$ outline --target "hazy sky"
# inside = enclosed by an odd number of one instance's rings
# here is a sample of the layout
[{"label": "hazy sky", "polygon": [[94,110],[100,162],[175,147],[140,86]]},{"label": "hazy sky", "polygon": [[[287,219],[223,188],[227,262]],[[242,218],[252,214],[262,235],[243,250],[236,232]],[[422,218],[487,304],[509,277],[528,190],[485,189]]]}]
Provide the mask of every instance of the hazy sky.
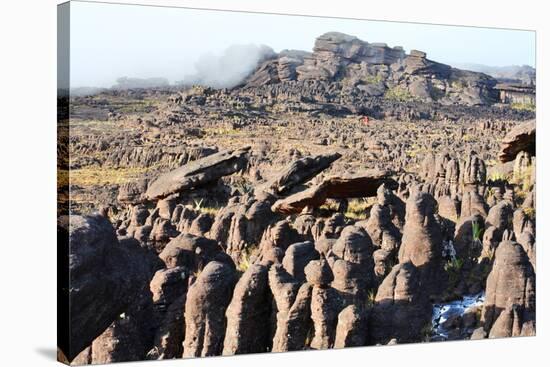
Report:
[{"label": "hazy sky", "polygon": [[195,72],[195,65],[200,57],[208,53],[218,55],[231,45],[266,44],[278,52],[285,49],[297,49],[311,51],[316,37],[331,30],[353,35],[367,42],[383,42],[391,46],[403,46],[408,53],[412,48],[425,51],[430,59],[448,64],[459,63],[476,63],[494,66],[517,65],[535,65],[535,32],[525,31],[358,20],[256,14],[155,7],[146,6],[71,2],[71,86],[111,86],[118,77],[164,77],[173,82]]}]

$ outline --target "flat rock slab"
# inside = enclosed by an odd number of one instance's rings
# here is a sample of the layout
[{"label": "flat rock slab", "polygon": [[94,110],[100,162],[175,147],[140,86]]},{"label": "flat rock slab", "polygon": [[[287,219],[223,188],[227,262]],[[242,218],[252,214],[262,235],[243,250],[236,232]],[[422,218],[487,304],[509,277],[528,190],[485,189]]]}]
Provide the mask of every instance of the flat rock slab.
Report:
[{"label": "flat rock slab", "polygon": [[335,161],[341,157],[341,154],[335,153],[304,157],[295,161],[285,168],[269,181],[266,190],[274,194],[282,194],[288,191],[295,186],[308,181],[329,167]]},{"label": "flat rock slab", "polygon": [[515,127],[506,135],[501,144],[501,149],[498,155],[499,160],[503,163],[511,161],[515,159],[517,154],[522,151],[525,151],[532,155],[535,155],[536,149],[536,121],[532,120],[524,123],[522,123]]},{"label": "flat rock slab", "polygon": [[215,181],[224,176],[230,175],[245,168],[248,162],[247,154],[251,147],[246,147],[238,150],[228,150],[213,154],[189,163],[181,167],[162,175],[151,183],[145,194],[146,199],[151,200],[158,200],[179,192],[195,188],[202,185]]},{"label": "flat rock slab", "polygon": [[339,177],[335,176],[326,178],[323,182],[311,188],[277,201],[272,207],[272,211],[284,214],[293,214],[300,213],[306,207],[319,207],[329,198],[335,199],[354,198],[376,196],[378,187],[384,183],[390,188],[396,188],[398,183],[390,177],[390,172],[381,170],[369,170],[362,173],[347,177]]}]

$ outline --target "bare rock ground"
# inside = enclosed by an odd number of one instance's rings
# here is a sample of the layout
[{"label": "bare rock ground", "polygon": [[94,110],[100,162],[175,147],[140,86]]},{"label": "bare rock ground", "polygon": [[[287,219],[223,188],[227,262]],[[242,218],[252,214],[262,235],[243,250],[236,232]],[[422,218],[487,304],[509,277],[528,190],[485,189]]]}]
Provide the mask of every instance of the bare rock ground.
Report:
[{"label": "bare rock ground", "polygon": [[117,362],[139,359],[162,359],[431,341],[432,305],[485,291],[481,312],[450,320],[459,339],[530,335],[536,334],[535,284],[536,242],[535,124],[531,113],[493,104],[491,76],[466,72],[432,61],[419,50],[406,55],[402,49],[367,42],[332,32],[317,38],[313,53],[286,53],[264,61],[243,85],[224,91],[200,86],[167,92],[151,90],[104,92],[100,95],[72,98],[71,136],[65,141],[69,159],[60,169],[71,169],[64,184],[70,186],[70,202],[64,214],[72,213],[72,220],[60,220],[59,233],[69,241],[71,284],[67,292],[72,302],[73,345],[61,347],[74,364]]}]

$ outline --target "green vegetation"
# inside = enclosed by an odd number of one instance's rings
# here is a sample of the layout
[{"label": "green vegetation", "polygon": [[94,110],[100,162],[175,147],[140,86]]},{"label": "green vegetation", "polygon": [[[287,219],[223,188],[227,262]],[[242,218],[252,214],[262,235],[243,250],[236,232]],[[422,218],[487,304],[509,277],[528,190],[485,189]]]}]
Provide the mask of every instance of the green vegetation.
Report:
[{"label": "green vegetation", "polygon": [[237,269],[241,272],[243,273],[247,271],[251,264],[250,261],[250,257],[242,254],[238,264],[237,265]]},{"label": "green vegetation", "polygon": [[447,261],[444,265],[444,269],[448,274],[452,272],[459,272],[462,268],[463,264],[463,260],[461,259],[454,259]]},{"label": "green vegetation", "polygon": [[456,258],[446,262],[444,265],[444,269],[447,274],[448,278],[448,292],[452,292],[460,281],[462,276],[461,275],[462,269],[464,263],[462,259],[456,259]]},{"label": "green vegetation", "polygon": [[395,101],[400,102],[409,102],[415,100],[415,97],[407,90],[401,87],[392,87],[387,90],[384,96],[386,99]]},{"label": "green vegetation", "polygon": [[502,181],[507,181],[508,179],[508,177],[504,174],[495,170],[489,175],[488,180],[495,182]]},{"label": "green vegetation", "polygon": [[472,234],[474,243],[481,242],[482,236],[484,231],[483,229],[478,222],[472,222]]},{"label": "green vegetation", "polygon": [[532,103],[521,103],[515,102],[517,103],[511,103],[510,107],[515,110],[522,111],[536,112],[536,105]]},{"label": "green vegetation", "polygon": [[529,219],[534,220],[535,218],[536,211],[535,208],[530,208],[531,207],[527,208],[523,208],[523,211],[524,213]]}]

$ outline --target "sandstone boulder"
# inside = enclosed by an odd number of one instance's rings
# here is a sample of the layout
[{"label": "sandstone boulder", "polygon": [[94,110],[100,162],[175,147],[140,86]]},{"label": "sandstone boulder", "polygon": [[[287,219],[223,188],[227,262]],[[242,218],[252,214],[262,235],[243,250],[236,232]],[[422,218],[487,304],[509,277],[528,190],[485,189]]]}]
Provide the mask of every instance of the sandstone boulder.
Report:
[{"label": "sandstone boulder", "polygon": [[534,120],[519,124],[515,127],[506,135],[501,144],[501,148],[498,157],[501,162],[506,162],[515,160],[517,154],[522,151],[528,152],[533,157],[536,153],[536,121]]},{"label": "sandstone boulder", "polygon": [[149,200],[156,200],[161,199],[173,194],[198,187],[205,184],[213,182],[220,178],[234,173],[244,169],[248,162],[246,156],[250,148],[246,147],[238,150],[231,150],[219,152],[189,163],[177,169],[162,175],[151,183],[145,193],[145,197]]},{"label": "sandstone boulder", "polygon": [[385,183],[390,187],[397,187],[395,182],[387,171],[371,170],[366,172],[347,177],[329,177],[319,184],[309,189],[299,192],[284,199],[277,201],[272,207],[272,211],[284,214],[292,214],[299,213],[306,207],[319,207],[325,202],[327,198],[339,199],[344,198],[351,198],[375,196],[379,186]]},{"label": "sandstone boulder", "polygon": [[406,214],[406,220],[403,232],[402,242],[399,251],[399,263],[411,262],[418,269],[423,286],[428,294],[432,295],[441,289],[442,261],[442,236],[441,229],[434,216],[436,205],[435,199],[429,194],[420,191],[412,194],[407,201]]},{"label": "sandstone boulder", "polygon": [[270,344],[269,337],[270,326],[269,319],[271,311],[271,301],[269,297],[268,272],[268,267],[260,265],[252,265],[246,270],[237,283],[234,290],[233,295],[226,312],[227,324],[223,349],[223,355],[228,355],[265,352]]},{"label": "sandstone boulder", "polygon": [[67,245],[69,281],[61,291],[66,293],[69,303],[66,311],[70,318],[70,326],[67,340],[69,344],[59,346],[70,361],[94,341],[93,340],[106,330],[113,321],[129,307],[141,290],[145,289],[152,275],[152,271],[146,251],[134,242],[126,241],[122,244],[117,240],[114,228],[105,217],[99,215],[83,216],[73,215],[68,219],[60,218],[58,229],[58,239]]},{"label": "sandstone boulder", "polygon": [[340,158],[342,154],[334,153],[330,154],[304,157],[297,160],[284,169],[268,182],[267,189],[275,194],[284,194],[297,185],[308,181],[324,170],[328,168],[332,163]]},{"label": "sandstone boulder", "polygon": [[508,240],[504,240],[497,248],[493,267],[487,279],[486,294],[481,320],[485,330],[489,333],[489,337],[497,337],[527,335],[535,335],[535,288],[536,284],[534,270],[525,251],[519,243]]},{"label": "sandstone boulder", "polygon": [[427,296],[421,286],[420,273],[416,267],[410,262],[405,262],[394,266],[380,286],[376,295],[373,308],[369,320],[369,327],[370,343],[375,344],[379,343],[384,344],[395,338],[398,343],[419,342],[422,338],[422,330],[429,324],[431,317],[431,305]]},{"label": "sandstone boulder", "polygon": [[211,356],[222,355],[226,326],[226,310],[231,300],[235,279],[235,269],[228,265],[217,261],[212,261],[201,272],[193,285],[189,288],[185,305],[185,335],[183,357],[190,357]]}]

